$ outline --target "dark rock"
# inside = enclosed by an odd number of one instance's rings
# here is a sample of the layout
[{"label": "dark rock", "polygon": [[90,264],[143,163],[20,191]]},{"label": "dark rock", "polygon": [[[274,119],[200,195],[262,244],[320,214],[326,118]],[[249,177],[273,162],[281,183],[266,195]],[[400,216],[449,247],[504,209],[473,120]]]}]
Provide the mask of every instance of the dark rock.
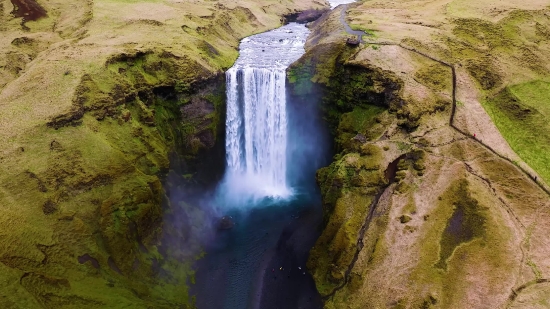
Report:
[{"label": "dark rock", "polygon": [[59,151],[62,150],[63,150],[63,148],[59,142],[55,140],[51,140],[53,141],[50,144],[50,150],[54,151],[55,150]]},{"label": "dark rock", "polygon": [[320,17],[326,12],[330,11],[331,10],[327,8],[325,9],[311,9],[296,13],[289,14],[284,17],[284,19],[285,23],[294,22],[305,24],[316,20]]},{"label": "dark rock", "polygon": [[78,257],[78,262],[81,264],[83,264],[89,261],[92,266],[96,269],[99,269],[100,266],[98,260],[92,257],[88,254],[87,253],[83,255]]},{"label": "dark rock", "polygon": [[357,46],[361,43],[360,42],[357,38],[347,38],[346,40],[346,44],[350,46]]},{"label": "dark rock", "polygon": [[47,200],[43,205],[42,209],[44,214],[47,215],[49,215],[53,213],[57,210],[56,204],[50,200]]},{"label": "dark rock", "polygon": [[223,216],[219,221],[217,227],[218,225],[218,229],[223,230],[227,230],[233,228],[235,224],[232,217],[230,216]]},{"label": "dark rock", "polygon": [[362,134],[358,134],[352,139],[358,141],[362,144],[367,142],[367,138]]},{"label": "dark rock", "polygon": [[23,23],[30,21],[34,21],[47,16],[47,11],[39,4],[33,0],[11,0],[14,8],[11,13],[14,17],[19,18],[23,17]]}]

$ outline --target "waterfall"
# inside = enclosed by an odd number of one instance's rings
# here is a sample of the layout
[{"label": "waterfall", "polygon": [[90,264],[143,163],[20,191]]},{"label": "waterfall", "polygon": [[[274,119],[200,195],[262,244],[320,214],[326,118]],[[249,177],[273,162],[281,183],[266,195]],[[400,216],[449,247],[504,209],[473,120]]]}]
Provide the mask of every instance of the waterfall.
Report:
[{"label": "waterfall", "polygon": [[227,73],[227,98],[226,147],[228,172],[241,177],[243,181],[254,181],[261,186],[260,190],[264,191],[266,195],[277,195],[288,192],[286,181],[286,155],[287,133],[285,81],[286,75],[284,69],[278,68],[244,68],[240,69],[232,68]]},{"label": "waterfall", "polygon": [[226,72],[227,117],[226,122],[226,152],[227,168],[224,185],[225,191],[241,198],[248,196],[256,198],[271,197],[288,197],[293,193],[287,182],[287,116],[285,87],[287,67],[304,53],[303,45],[309,32],[305,27],[295,24],[289,24],[278,29],[250,37],[241,41],[239,57],[234,66]]}]

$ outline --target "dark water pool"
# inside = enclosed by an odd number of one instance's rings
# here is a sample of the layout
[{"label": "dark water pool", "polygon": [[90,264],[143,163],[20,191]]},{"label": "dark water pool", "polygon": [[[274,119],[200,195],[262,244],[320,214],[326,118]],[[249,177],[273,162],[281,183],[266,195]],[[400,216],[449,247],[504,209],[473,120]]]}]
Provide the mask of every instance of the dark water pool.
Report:
[{"label": "dark water pool", "polygon": [[275,308],[322,308],[321,301],[311,277],[305,267],[308,252],[318,236],[318,230],[321,219],[320,202],[315,194],[302,194],[291,201],[281,202],[266,201],[246,212],[234,210],[230,213],[235,221],[235,227],[230,230],[220,230],[212,242],[206,249],[207,255],[196,263],[196,283],[192,287],[192,292],[196,297],[196,304],[199,309],[217,308],[221,309],[258,308],[264,309]]}]

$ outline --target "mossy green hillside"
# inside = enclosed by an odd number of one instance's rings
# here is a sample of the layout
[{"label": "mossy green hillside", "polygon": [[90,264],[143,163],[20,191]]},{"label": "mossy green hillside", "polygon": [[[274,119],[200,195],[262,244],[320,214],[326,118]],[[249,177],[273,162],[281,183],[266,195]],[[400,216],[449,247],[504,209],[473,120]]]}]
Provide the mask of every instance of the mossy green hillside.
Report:
[{"label": "mossy green hillside", "polygon": [[[114,57],[92,74],[83,75],[75,93],[73,106],[70,111],[51,120],[41,133],[28,138],[24,146],[12,155],[24,162],[25,172],[17,177],[10,165],[3,166],[1,184],[5,195],[19,195],[19,203],[36,206],[29,209],[29,217],[44,217],[43,228],[20,226],[31,236],[50,226],[49,220],[56,218],[51,238],[48,242],[35,237],[27,237],[24,244],[18,248],[8,245],[18,238],[7,237],[3,243],[2,259],[9,265],[40,279],[25,281],[27,290],[44,306],[57,307],[69,299],[78,299],[83,307],[114,307],[128,303],[139,303],[150,306],[169,307],[190,305],[191,301],[187,296],[187,281],[192,272],[188,264],[174,261],[171,257],[159,254],[157,248],[161,243],[163,230],[173,228],[163,223],[163,204],[167,203],[160,176],[169,169],[169,152],[178,152],[185,157],[188,163],[183,173],[192,173],[194,160],[199,150],[213,147],[220,127],[220,114],[223,108],[223,79],[209,78],[206,70],[193,61],[181,61],[171,54],[145,53],[125,54]],[[37,262],[28,263],[23,257],[29,257],[28,249],[41,244],[47,245],[47,253],[37,253],[46,257],[47,263],[39,264],[44,257],[37,257]],[[8,297],[11,303],[21,305],[25,297],[15,297],[21,293]],[[95,274],[91,278],[84,279],[78,274],[82,271]],[[127,292],[134,291],[128,301],[120,300]],[[23,182],[28,188],[23,195],[19,194]],[[89,261],[80,264],[77,257],[88,257]],[[200,249],[195,246],[187,249],[198,254]],[[86,285],[97,286],[95,290],[86,290]],[[57,289],[58,281],[67,288]],[[65,265],[61,269],[53,265]],[[161,285],[166,288],[154,288]]]},{"label": "mossy green hillside", "polygon": [[[313,271],[313,275],[321,295],[326,296],[338,290],[338,299],[345,298],[353,294],[362,284],[364,278],[368,277],[368,269],[351,268],[358,253],[359,247],[367,256],[368,264],[380,262],[384,257],[385,248],[384,232],[387,228],[389,216],[387,206],[378,206],[378,198],[391,181],[398,181],[397,187],[410,188],[405,179],[406,176],[425,169],[425,153],[421,150],[412,151],[399,157],[395,172],[398,176],[389,175],[389,168],[383,164],[384,151],[375,144],[366,143],[359,146],[360,152],[356,153],[351,152],[343,155],[337,155],[335,161],[328,167],[323,168],[318,171],[317,178],[322,193],[325,223],[325,227],[322,234],[311,251],[307,266]],[[339,302],[328,302],[327,308],[334,306]],[[403,193],[408,190],[403,189]]]},{"label": "mossy green hillside", "polygon": [[434,64],[428,65],[417,70],[414,74],[414,79],[421,84],[430,88],[431,89],[438,91],[451,89],[452,85],[451,72],[449,68],[438,63]]},{"label": "mossy green hillside", "polygon": [[[187,189],[185,181],[198,182],[198,165],[219,142],[218,134],[223,128],[223,70],[231,66],[238,55],[238,43],[240,38],[281,25],[282,14],[324,5],[310,1],[266,3],[256,1],[226,2],[112,1],[69,1],[41,3],[48,12],[47,17],[35,22],[26,22],[23,29],[21,19],[14,18],[4,9],[0,15],[2,34],[0,41],[0,128],[0,201],[2,205],[0,222],[7,232],[0,237],[0,308],[59,308],[75,306],[81,308],[186,308],[192,303],[186,289],[193,276],[187,261],[192,261],[201,251],[190,235],[199,233],[197,225],[204,220],[200,211],[181,201],[170,202],[166,194]],[[170,215],[182,212],[187,213],[187,220],[179,220],[177,229]],[[165,180],[167,173],[183,183]],[[172,166],[169,158],[175,157],[180,166]],[[171,244],[165,243],[167,235],[173,238]]]},{"label": "mossy green hillside", "polygon": [[353,149],[354,145],[362,143],[357,139],[365,138],[365,140],[376,140],[383,132],[385,123],[387,123],[389,118],[391,118],[386,108],[374,105],[365,105],[362,107],[355,107],[352,111],[341,115],[340,122],[337,129],[336,137],[336,143],[343,149]]},{"label": "mossy green hillside", "polygon": [[381,158],[381,150],[372,145],[368,145],[368,150],[363,153],[350,153],[343,156],[329,166],[318,170],[317,178],[323,198],[325,226],[322,234],[311,251],[307,266],[312,271],[317,283],[318,290],[323,295],[327,295],[339,285],[343,283],[344,275],[356,252],[356,246],[359,232],[366,219],[375,197],[386,184],[380,164]]},{"label": "mossy green hillside", "polygon": [[550,117],[550,82],[543,80],[536,80],[530,82],[509,86],[483,102],[485,108],[499,130],[509,143],[512,148],[521,158],[541,175],[546,182],[550,181],[550,158],[548,155],[550,148],[550,126],[547,119]]},{"label": "mossy green hillside", "polygon": [[[151,265],[165,263],[165,259],[156,253],[155,246],[160,239],[162,215],[160,205],[164,194],[157,172],[168,167],[167,153],[169,149],[156,128],[141,123],[136,119],[131,119],[126,122],[110,118],[99,121],[89,115],[85,115],[80,126],[58,128],[50,141],[43,135],[35,136],[35,145],[27,147],[19,157],[29,163],[27,176],[14,177],[4,169],[2,182],[13,184],[2,189],[5,194],[25,189],[24,194],[19,194],[20,202],[35,205],[27,210],[28,214],[41,219],[38,224],[20,225],[26,235],[22,244],[16,234],[3,239],[2,261],[21,272],[26,272],[33,276],[40,276],[42,281],[29,281],[25,286],[28,292],[15,294],[7,299],[20,306],[26,297],[37,300],[41,305],[57,307],[64,302],[74,298],[84,307],[114,307],[143,301],[137,299],[150,299],[150,305],[156,304],[161,307],[187,304],[185,284],[163,283],[157,280]],[[171,275],[178,277],[180,282],[184,282],[190,273],[188,266],[182,265]],[[164,284],[180,290],[179,295],[166,295],[164,291],[151,288],[159,284]],[[45,245],[44,249],[37,252],[37,262],[27,260],[30,255],[28,248]],[[52,232],[45,233],[51,238],[46,241],[35,234],[48,231],[51,219],[55,219]],[[91,261],[80,265],[77,258],[87,255],[95,260],[98,268]],[[39,160],[28,160],[27,154],[43,153]],[[59,280],[67,283],[64,289],[56,288]],[[127,295],[129,289],[135,290],[137,294]],[[21,245],[12,247],[14,241]],[[82,273],[89,274],[82,278]]]},{"label": "mossy green hillside", "polygon": [[[387,184],[384,172],[386,166],[382,166],[383,151],[380,147],[366,142],[380,137],[388,125],[395,119],[395,115],[388,112],[391,106],[396,107],[401,87],[401,81],[393,74],[374,67],[347,63],[346,61],[356,51],[346,46],[343,40],[337,43],[329,43],[312,46],[303,57],[289,68],[288,75],[291,94],[305,102],[321,94],[317,99],[321,104],[325,119],[330,127],[336,142],[338,152],[333,163],[328,167],[320,169],[317,174],[317,181],[321,189],[325,221],[324,231],[309,254],[308,267],[313,273],[318,289],[322,295],[328,295],[345,282],[346,273],[357,252],[357,244],[361,228],[366,222],[368,214],[376,197]],[[361,275],[355,273],[351,275],[357,287],[361,282]],[[369,237],[369,248],[376,244],[376,238]]]},{"label": "mossy green hillside", "polygon": [[[318,181],[322,190],[327,225],[331,223],[331,214],[338,218],[346,218],[345,202],[371,197],[370,193],[350,190],[348,184],[361,173],[342,169],[345,157],[359,154],[363,144],[375,143],[383,150],[382,154],[394,158],[404,153],[410,153],[397,166],[395,177],[397,184],[384,194],[363,239],[352,239],[359,234],[339,232],[349,227],[361,228],[354,219],[340,221],[326,228],[312,252],[310,263],[316,284],[326,299],[325,308],[339,308],[344,305],[350,308],[438,308],[497,307],[505,303],[518,279],[545,276],[541,261],[520,259],[526,249],[521,238],[523,230],[520,225],[531,221],[529,213],[537,218],[543,211],[535,205],[545,205],[547,197],[538,198],[537,187],[513,166],[486,151],[478,143],[447,126],[453,80],[451,69],[416,53],[412,49],[449,63],[456,68],[457,98],[466,109],[479,97],[490,101],[504,90],[516,96],[516,100],[510,100],[505,115],[532,122],[534,114],[543,114],[544,107],[533,108],[518,98],[525,93],[512,93],[513,86],[536,80],[546,81],[548,47],[544,39],[548,23],[547,9],[540,9],[542,3],[506,1],[497,5],[487,2],[455,1],[431,4],[402,2],[385,3],[366,2],[349,5],[347,13],[353,23],[375,31],[376,35],[368,38],[380,43],[378,51],[369,46],[352,48],[355,52],[337,57],[326,55],[328,79],[318,78],[313,53],[317,43],[338,45],[346,40],[344,36],[338,41],[334,37],[337,30],[336,18],[324,18],[330,25],[314,24],[305,59],[299,61],[304,71],[295,75],[299,91],[314,93],[320,89],[328,100],[322,103],[336,140],[345,133],[337,143],[339,147],[332,166],[318,171]],[[378,100],[365,100],[368,108],[343,89],[346,83],[354,84],[353,78],[344,78],[347,70],[354,78],[362,74],[350,67],[356,67],[395,79],[396,91],[391,91],[392,83],[379,83],[386,90],[383,105],[372,104]],[[366,97],[361,88],[380,94],[371,84],[360,81],[351,88]],[[351,246],[363,247],[351,270],[348,264]],[[364,215],[355,203],[347,203],[347,211]],[[368,113],[371,106],[389,109],[377,115]],[[392,218],[385,225],[377,221],[390,213]],[[383,128],[372,135],[373,121]],[[544,249],[531,247],[542,258]],[[547,98],[531,98],[544,104]],[[544,239],[545,231],[540,227],[540,239]],[[368,80],[384,80],[371,75]],[[453,124],[464,130],[459,120]],[[330,89],[330,83],[343,85]],[[329,251],[330,245],[342,251]],[[403,24],[402,17],[407,16],[408,22]],[[330,181],[333,172],[337,182]],[[321,253],[329,252],[330,259]]]}]

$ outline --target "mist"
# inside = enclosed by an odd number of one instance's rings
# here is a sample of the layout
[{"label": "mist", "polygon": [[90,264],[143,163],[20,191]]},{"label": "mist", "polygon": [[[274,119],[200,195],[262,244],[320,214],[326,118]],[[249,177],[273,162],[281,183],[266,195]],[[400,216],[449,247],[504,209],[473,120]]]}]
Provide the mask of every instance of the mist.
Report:
[{"label": "mist", "polygon": [[287,177],[295,191],[308,192],[317,190],[316,177],[316,171],[320,168],[326,166],[330,163],[332,155],[332,141],[328,127],[322,116],[322,112],[320,106],[322,93],[318,93],[311,95],[306,99],[294,97],[289,94],[287,96],[288,126],[288,149],[287,153],[288,157]]}]

